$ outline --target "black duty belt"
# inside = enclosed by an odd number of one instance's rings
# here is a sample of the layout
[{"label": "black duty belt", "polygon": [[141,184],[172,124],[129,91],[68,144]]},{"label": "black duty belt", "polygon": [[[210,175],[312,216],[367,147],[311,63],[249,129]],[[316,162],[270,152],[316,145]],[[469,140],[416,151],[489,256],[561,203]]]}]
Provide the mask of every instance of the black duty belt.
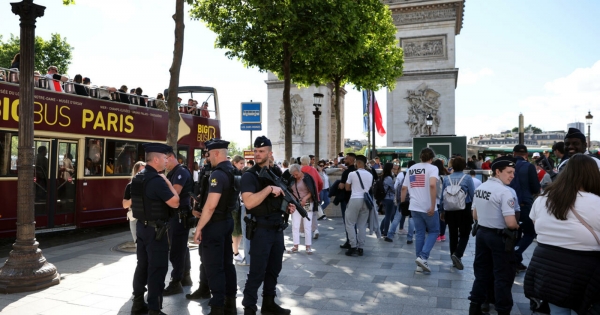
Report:
[{"label": "black duty belt", "polygon": [[144,221],[144,225],[147,226],[153,227],[155,228],[157,227],[156,222],[157,221]]},{"label": "black duty belt", "polygon": [[277,230],[281,227],[281,223],[275,224],[269,224],[261,223],[257,223],[256,227],[270,230]]},{"label": "black duty belt", "polygon": [[497,234],[502,235],[504,230],[505,229],[490,228],[483,226],[479,225],[479,228],[483,230],[486,230],[491,231]]}]

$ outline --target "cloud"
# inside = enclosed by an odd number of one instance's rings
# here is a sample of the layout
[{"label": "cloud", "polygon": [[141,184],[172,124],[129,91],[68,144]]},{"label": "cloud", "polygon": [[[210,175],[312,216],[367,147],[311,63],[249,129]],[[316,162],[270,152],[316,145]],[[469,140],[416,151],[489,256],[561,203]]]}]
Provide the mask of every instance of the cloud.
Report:
[{"label": "cloud", "polygon": [[475,84],[482,79],[486,77],[488,77],[494,75],[494,73],[492,69],[485,67],[487,68],[483,68],[477,72],[473,72],[472,70],[468,69],[466,69],[463,73],[462,70],[459,74],[458,81],[458,85],[464,86],[467,85],[471,85]]}]

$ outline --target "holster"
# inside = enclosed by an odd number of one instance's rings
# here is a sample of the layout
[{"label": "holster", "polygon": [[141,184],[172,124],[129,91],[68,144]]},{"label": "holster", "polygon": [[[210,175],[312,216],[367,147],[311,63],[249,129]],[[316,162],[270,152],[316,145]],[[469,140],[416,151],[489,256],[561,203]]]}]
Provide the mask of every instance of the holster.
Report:
[{"label": "holster", "polygon": [[244,221],[246,225],[246,237],[248,240],[252,240],[254,236],[256,228],[257,228],[257,222],[255,218],[250,218],[246,216],[245,218],[244,216]]},{"label": "holster", "polygon": [[179,214],[178,212],[180,222],[183,223],[184,229],[189,229],[195,227],[196,227],[198,220],[197,218],[193,216],[192,211],[189,206],[184,206],[186,207],[180,207],[179,210]]},{"label": "holster", "polygon": [[508,228],[504,228],[503,232],[502,233],[503,240],[505,244],[505,252],[509,252],[514,251],[518,236],[518,230],[512,230]]},{"label": "holster", "polygon": [[156,241],[160,241],[163,238],[167,231],[169,226],[168,222],[166,222],[162,220],[156,220],[155,225],[156,223],[155,230],[155,234],[156,232],[155,239]]}]

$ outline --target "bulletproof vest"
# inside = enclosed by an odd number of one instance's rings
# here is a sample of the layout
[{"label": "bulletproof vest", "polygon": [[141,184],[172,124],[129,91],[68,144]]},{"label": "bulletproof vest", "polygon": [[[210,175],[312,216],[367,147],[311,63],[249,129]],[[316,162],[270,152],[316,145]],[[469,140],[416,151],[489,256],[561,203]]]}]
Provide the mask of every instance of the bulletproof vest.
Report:
[{"label": "bulletproof vest", "polygon": [[200,201],[202,205],[204,205],[206,201],[208,195],[209,185],[209,180],[212,170],[211,164],[209,163],[204,166],[204,167],[201,173],[199,174],[200,188],[199,192],[200,196]]},{"label": "bulletproof vest", "polygon": [[[269,215],[275,213],[280,213],[282,204],[284,200],[282,196],[274,197],[271,193],[269,196],[262,201],[259,205],[251,209],[248,209],[252,215],[259,216],[264,216]],[[255,164],[250,170],[246,171],[256,177],[259,183],[259,191],[273,183],[271,183],[265,179],[263,179],[258,176],[260,171],[261,171],[261,167]]]},{"label": "bulletproof vest", "polygon": [[130,188],[132,204],[131,207],[134,218],[143,221],[147,221],[164,220],[168,219],[170,207],[166,203],[160,200],[154,200],[146,197],[146,184],[151,180],[159,176],[157,172],[150,171],[146,168],[133,177]]},{"label": "bulletproof vest", "polygon": [[[183,198],[189,198],[189,193],[193,192],[193,186],[194,186],[191,174],[190,172],[190,177],[188,177],[188,179],[185,183],[182,189],[180,195],[179,193],[180,200]],[[172,184],[172,179],[174,175],[180,167],[181,168],[186,169],[189,173],[189,169],[179,164],[167,174],[167,178]]]},{"label": "bulletproof vest", "polygon": [[229,189],[223,191],[220,198],[214,213],[212,219],[219,221],[220,220],[231,218],[231,214],[239,205],[239,184],[237,187],[235,184],[235,177],[240,177],[234,174],[234,167],[228,167],[221,165],[215,168],[212,172],[220,171],[224,172],[227,176],[229,181]]}]

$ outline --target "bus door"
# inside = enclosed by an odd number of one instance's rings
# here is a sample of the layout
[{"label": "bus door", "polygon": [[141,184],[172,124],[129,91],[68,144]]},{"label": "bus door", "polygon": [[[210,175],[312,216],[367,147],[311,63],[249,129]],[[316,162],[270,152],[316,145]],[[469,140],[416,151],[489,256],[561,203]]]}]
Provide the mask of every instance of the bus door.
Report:
[{"label": "bus door", "polygon": [[48,215],[49,211],[48,202],[50,193],[51,179],[49,154],[51,147],[51,140],[47,139],[34,139],[35,153],[35,157],[34,161],[35,165],[34,174],[34,185],[35,189],[34,206],[34,210],[36,218],[36,227],[38,228],[49,227],[49,220]]}]

